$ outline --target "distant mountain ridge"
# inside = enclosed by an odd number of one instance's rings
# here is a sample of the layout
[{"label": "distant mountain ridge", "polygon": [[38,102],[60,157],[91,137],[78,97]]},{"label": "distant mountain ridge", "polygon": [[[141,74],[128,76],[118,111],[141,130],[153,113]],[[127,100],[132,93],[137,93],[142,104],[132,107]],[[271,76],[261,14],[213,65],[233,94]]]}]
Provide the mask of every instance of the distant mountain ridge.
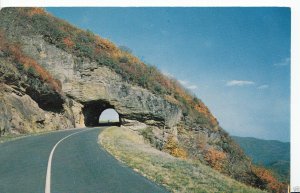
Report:
[{"label": "distant mountain ridge", "polygon": [[267,140],[259,139],[252,137],[245,137],[231,136],[241,147],[248,156],[251,157],[254,163],[263,165],[275,172],[278,176],[281,181],[289,181],[290,159],[290,142],[283,142],[276,140]]}]

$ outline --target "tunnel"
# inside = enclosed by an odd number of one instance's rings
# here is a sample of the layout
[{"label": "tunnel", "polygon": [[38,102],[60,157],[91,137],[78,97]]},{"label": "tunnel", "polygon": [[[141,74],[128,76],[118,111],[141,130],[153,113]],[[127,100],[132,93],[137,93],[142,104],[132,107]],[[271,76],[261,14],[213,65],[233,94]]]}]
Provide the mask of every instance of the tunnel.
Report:
[{"label": "tunnel", "polygon": [[[120,126],[121,124],[121,117],[120,115],[114,107],[114,106],[109,103],[105,101],[92,101],[84,103],[83,112],[84,118],[84,122],[87,127],[106,126],[112,126],[112,125],[116,126]],[[103,119],[100,123],[100,119],[103,112],[109,109],[114,110],[118,115],[118,120],[110,121],[103,121]]]}]

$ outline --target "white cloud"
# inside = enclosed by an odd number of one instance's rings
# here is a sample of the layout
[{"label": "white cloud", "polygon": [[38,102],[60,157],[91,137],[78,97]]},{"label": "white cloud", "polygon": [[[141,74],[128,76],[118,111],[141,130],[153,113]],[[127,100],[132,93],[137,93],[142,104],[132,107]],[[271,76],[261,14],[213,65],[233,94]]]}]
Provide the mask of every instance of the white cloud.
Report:
[{"label": "white cloud", "polygon": [[263,85],[261,85],[257,87],[257,88],[261,90],[266,89],[270,88],[269,87],[269,85],[265,84]]},{"label": "white cloud", "polygon": [[256,82],[245,80],[229,80],[231,81],[227,81],[226,85],[229,86],[243,86],[254,85],[255,83]]},{"label": "white cloud", "polygon": [[290,65],[290,61],[291,63],[290,58],[284,58],[286,59],[282,59],[279,63],[275,63],[274,66],[285,66]]},{"label": "white cloud", "polygon": [[174,78],[174,75],[166,71],[162,71],[162,73],[166,76],[170,78]]},{"label": "white cloud", "polygon": [[187,88],[193,90],[198,89],[198,86],[196,85],[190,85],[188,86],[187,87]]},{"label": "white cloud", "polygon": [[186,86],[190,83],[188,81],[184,80],[179,80],[180,84],[184,85],[182,86]]},{"label": "white cloud", "polygon": [[198,89],[198,86],[189,82],[190,81],[184,80],[178,80],[180,84],[189,89],[192,90]]}]

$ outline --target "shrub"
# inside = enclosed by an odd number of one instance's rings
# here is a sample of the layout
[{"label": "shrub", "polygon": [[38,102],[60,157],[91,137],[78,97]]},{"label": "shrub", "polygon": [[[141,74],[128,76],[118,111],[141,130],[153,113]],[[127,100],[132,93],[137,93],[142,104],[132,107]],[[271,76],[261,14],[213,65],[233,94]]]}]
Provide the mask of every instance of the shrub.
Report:
[{"label": "shrub", "polygon": [[148,76],[144,74],[145,75],[140,76],[138,80],[138,85],[144,87],[146,87],[149,80],[148,81]]},{"label": "shrub", "polygon": [[124,63],[128,63],[129,61],[128,57],[124,56],[122,56],[119,60],[119,62]]},{"label": "shrub", "polygon": [[77,43],[76,42],[75,50],[79,51],[77,53],[77,55],[80,57],[82,57],[91,58],[89,59],[93,58],[93,50],[88,46],[83,44]]},{"label": "shrub", "polygon": [[166,143],[164,144],[163,149],[165,151],[169,153],[175,157],[184,158],[184,159],[187,158],[187,152],[181,147],[180,146],[178,143],[178,142],[174,136],[169,136]]},{"label": "shrub", "polygon": [[33,26],[40,34],[42,34],[45,40],[50,43],[55,44],[60,47],[63,38],[67,36],[67,35],[64,31],[60,30],[56,22],[52,21],[50,17],[46,15],[43,15],[37,14],[32,16],[32,20]]},{"label": "shrub", "polygon": [[30,76],[37,77],[39,76],[36,71],[31,65],[27,70],[27,72]]},{"label": "shrub", "polygon": [[200,114],[201,115],[198,115],[195,121],[197,124],[201,125],[205,125],[209,123],[209,121],[204,115]]},{"label": "shrub", "polygon": [[41,15],[45,15],[46,13],[44,9],[42,8],[32,8],[28,11],[28,15],[31,16],[38,14]]},{"label": "shrub", "polygon": [[144,138],[145,139],[149,142],[149,143],[154,144],[155,140],[155,138],[151,127],[147,127],[147,128],[142,130],[141,133],[141,134]]},{"label": "shrub", "polygon": [[23,65],[17,62],[16,61],[15,65],[19,72],[22,73],[26,70],[25,69]]},{"label": "shrub", "polygon": [[[212,115],[206,106],[202,102],[192,95],[174,79],[164,76],[155,66],[148,66],[136,57],[131,54],[132,51],[127,46],[120,46],[118,47],[108,40],[100,37],[87,30],[81,30],[62,20],[53,17],[42,9],[28,8],[25,9],[18,9],[16,10],[22,14],[22,21],[18,19],[18,25],[28,29],[28,31],[42,35],[43,35],[44,40],[57,46],[58,47],[63,49],[70,53],[74,54],[78,57],[85,57],[91,60],[96,60],[98,64],[107,66],[122,76],[124,80],[148,89],[154,93],[162,96],[169,95],[177,100],[174,104],[180,106],[183,110],[186,116],[188,116],[192,119],[201,113],[205,118],[198,120],[198,124],[203,124],[212,128],[218,124],[216,119]],[[26,23],[32,24],[32,28],[28,28]]]},{"label": "shrub", "polygon": [[77,38],[77,42],[84,43],[89,43],[93,42],[93,39],[85,34],[78,34]]},{"label": "shrub", "polygon": [[258,187],[262,189],[266,189],[272,192],[277,193],[285,193],[286,191],[286,185],[277,181],[276,179],[270,171],[262,167],[256,166],[252,166],[252,172],[261,180],[255,184]]},{"label": "shrub", "polygon": [[153,89],[151,89],[155,92],[154,93],[161,95],[167,94],[166,93],[165,87],[164,89],[159,83],[155,82],[151,83],[153,82],[150,82],[149,85],[152,85]]},{"label": "shrub", "polygon": [[72,41],[70,37],[65,37],[63,40],[64,45],[68,48],[73,48],[75,45],[76,44]]},{"label": "shrub", "polygon": [[210,147],[204,151],[204,158],[207,163],[213,168],[219,171],[222,171],[224,168],[225,161],[226,157],[226,154],[224,152],[214,149],[216,148]]},{"label": "shrub", "polygon": [[132,53],[132,51],[129,47],[125,46],[119,46],[119,49],[124,52],[128,53]]},{"label": "shrub", "polygon": [[196,143],[198,147],[200,150],[204,150],[207,144],[208,140],[208,138],[206,134],[201,132],[196,136]]}]

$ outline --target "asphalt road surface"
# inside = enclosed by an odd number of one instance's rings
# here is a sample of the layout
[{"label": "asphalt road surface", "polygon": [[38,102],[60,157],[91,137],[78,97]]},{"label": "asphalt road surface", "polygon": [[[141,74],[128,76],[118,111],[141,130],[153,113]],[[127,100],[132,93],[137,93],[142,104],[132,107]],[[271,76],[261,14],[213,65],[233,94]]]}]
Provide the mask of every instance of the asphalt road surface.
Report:
[{"label": "asphalt road surface", "polygon": [[[97,142],[98,134],[104,128],[96,128],[88,129],[79,129],[56,132],[35,136],[31,136],[0,144],[0,193],[44,193],[48,191],[52,193],[144,193],[154,193],[167,192],[165,189],[157,185],[138,174],[118,161],[105,151]],[[49,189],[47,190],[46,176],[48,172],[48,181]],[[52,159],[49,158],[52,151]],[[50,167],[47,162],[51,162]]]}]

